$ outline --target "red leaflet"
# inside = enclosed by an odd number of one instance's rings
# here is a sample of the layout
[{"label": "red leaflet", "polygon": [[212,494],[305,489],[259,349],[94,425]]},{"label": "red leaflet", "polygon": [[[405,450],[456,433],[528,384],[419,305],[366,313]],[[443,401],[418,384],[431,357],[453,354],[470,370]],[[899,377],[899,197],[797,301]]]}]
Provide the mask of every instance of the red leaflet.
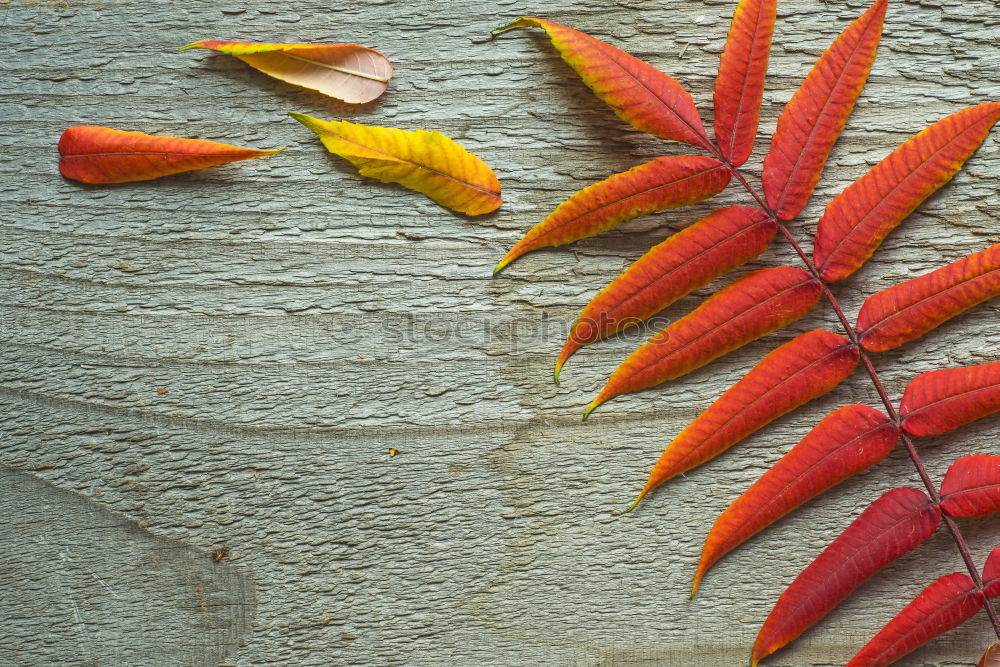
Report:
[{"label": "red leaflet", "polygon": [[634,325],[660,311],[691,291],[757,256],[768,246],[776,231],[776,223],[760,210],[741,206],[734,206],[713,212],[701,220],[657,245],[634,263],[591,300],[575,322],[556,363],[555,378],[557,383],[561,366],[580,347],[605,338]]},{"label": "red leaflet", "polygon": [[848,663],[846,667],[886,667],[932,639],[960,625],[977,613],[986,598],[967,574],[953,573],[940,578],[925,589],[901,611]]},{"label": "red leaflet", "polygon": [[903,430],[914,436],[930,436],[943,434],[1000,410],[1000,361],[986,364],[932,371],[919,374],[906,388],[900,406]]},{"label": "red leaflet", "polygon": [[940,489],[942,510],[947,514],[954,517],[980,517],[1000,510],[1000,456],[973,455],[960,458],[948,469]]},{"label": "red leaflet", "polygon": [[540,248],[564,244],[601,233],[639,216],[658,211],[689,205],[713,196],[725,188],[731,177],[730,169],[715,159],[697,156],[660,157],[587,187],[573,195],[533,228],[511,249],[494,270],[494,275],[523,254]]},{"label": "red leaflet", "polygon": [[735,167],[744,164],[752,151],[756,135],[776,11],[776,0],[741,0],[735,11],[725,47],[721,58],[714,96],[715,118],[715,137],[724,157]]},{"label": "red leaflet", "polygon": [[996,547],[988,556],[982,573],[982,577],[984,585],[984,591],[987,596],[991,598],[1000,594],[1000,547]]},{"label": "red leaflet", "polygon": [[597,406],[618,395],[648,388],[690,372],[731,351],[804,316],[817,302],[821,293],[820,283],[803,269],[785,266],[760,270],[747,275],[715,294],[688,315],[665,328],[629,356],[612,375],[600,393],[585,410],[584,418]]},{"label": "red leaflet", "polygon": [[147,180],[181,172],[208,167],[228,162],[243,160],[277,154],[280,150],[255,150],[202,140],[150,135],[138,132],[130,132],[95,126],[74,126],[64,131],[57,146],[60,154],[59,169],[64,177],[92,184],[107,184]]},{"label": "red leaflet", "polygon": [[909,487],[901,487],[889,491],[873,503],[806,568],[782,594],[759,633],[753,650],[751,664],[755,667],[762,658],[773,653],[796,638],[834,608],[854,590],[883,567],[911,550],[931,536],[940,522],[940,509],[922,492]]},{"label": "red leaflet", "polygon": [[674,79],[648,64],[600,40],[558,23],[537,18],[523,17],[508,25],[493,31],[493,36],[515,28],[538,27],[545,31],[565,62],[574,69],[588,87],[603,101],[611,107],[617,116],[637,129],[660,137],[689,143],[713,151],[691,96]]},{"label": "red leaflet", "polygon": [[696,592],[703,575],[729,551],[798,507],[848,478],[882,460],[892,449],[898,438],[898,430],[889,418],[881,412],[863,405],[856,404],[841,408],[828,415],[792,449],[720,515],[707,537],[694,580],[692,597]]},{"label": "red leaflet", "polygon": [[1000,667],[1000,641],[988,647],[977,666],[978,667]]},{"label": "red leaflet", "polygon": [[951,318],[980,303],[1000,294],[1000,243],[939,269],[879,292],[866,300],[858,315],[857,327],[862,345],[866,350],[877,352],[889,350],[921,336]]},{"label": "red leaflet", "polygon": [[637,504],[649,491],[671,478],[707,461],[780,416],[833,389],[854,370],[859,359],[858,349],[845,337],[821,330],[814,330],[799,336],[771,352],[745,376],[728,390],[678,435],[668,446],[650,472],[649,479],[633,505]]},{"label": "red leaflet", "polygon": [[938,121],[903,144],[866,174],[830,202],[819,222],[815,241],[814,260],[826,282],[841,280],[856,271],[875,251],[887,235],[923,201],[953,177],[983,141],[1000,116],[1000,101],[972,107]]},{"label": "red leaflet", "polygon": [[821,175],[830,150],[842,131],[867,78],[881,35],[887,0],[876,0],[872,7],[843,31],[821,57],[780,115],[770,150],[764,161],[762,182],[767,203],[781,220],[789,220],[795,217],[804,207]]}]

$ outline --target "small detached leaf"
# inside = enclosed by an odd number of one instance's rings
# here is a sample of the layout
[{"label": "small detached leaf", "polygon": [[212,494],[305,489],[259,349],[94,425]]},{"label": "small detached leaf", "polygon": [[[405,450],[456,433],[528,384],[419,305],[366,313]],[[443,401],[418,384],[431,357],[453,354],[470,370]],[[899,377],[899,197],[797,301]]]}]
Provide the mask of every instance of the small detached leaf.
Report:
[{"label": "small detached leaf", "polygon": [[624,360],[595,399],[587,407],[584,418],[596,407],[616,396],[652,387],[690,372],[729,352],[799,319],[809,312],[820,298],[821,287],[818,281],[805,271],[796,267],[784,266],[759,270],[743,277],[706,300],[701,306],[656,334]]},{"label": "small detached leaf", "polygon": [[867,79],[881,35],[888,0],[877,0],[868,10],[844,30],[820,58],[780,115],[769,152],[764,161],[762,181],[766,201],[780,220],[791,220],[800,212],[810,198],[821,175],[830,151],[842,131]]},{"label": "small detached leaf", "polygon": [[582,346],[609,337],[650,317],[698,287],[754,258],[766,249],[776,233],[776,223],[760,210],[741,206],[734,206],[716,211],[655,246],[629,267],[593,298],[580,314],[572,328],[556,363],[555,378],[557,383],[561,368],[567,359]]},{"label": "small detached leaf", "polygon": [[942,483],[940,491],[942,509],[948,516],[963,518],[984,516],[1000,510],[1000,456],[972,455],[957,459],[948,470]]},{"label": "small detached leaf", "polygon": [[181,51],[197,48],[213,50],[236,57],[263,73],[283,81],[319,92],[325,95],[353,104],[367,103],[381,96],[386,90],[393,73],[393,66],[385,56],[375,50],[355,44],[282,44],[248,43],[213,40],[201,40],[182,47]]},{"label": "small detached leaf", "polygon": [[702,413],[670,443],[650,472],[648,480],[630,510],[650,491],[669,479],[706,462],[772,421],[809,401],[830,391],[852,373],[859,360],[859,351],[848,338],[822,330],[812,330],[776,348]]},{"label": "small detached leaf", "polygon": [[898,429],[888,417],[878,410],[859,404],[839,408],[827,416],[727,509],[716,521],[707,538],[694,580],[692,597],[696,592],[703,575],[727,553],[754,535],[803,504],[843,481],[881,461],[892,449],[898,438]]},{"label": "small detached leaf", "polygon": [[920,437],[938,435],[949,432],[1000,410],[1000,361],[987,364],[931,371],[920,374],[906,386],[900,405],[900,414],[903,430],[909,434]]},{"label": "small detached leaf", "polygon": [[642,215],[693,204],[714,196],[725,188],[731,177],[731,170],[718,160],[701,156],[676,156],[658,158],[589,186],[574,194],[528,232],[506,255],[493,271],[494,275],[524,254],[542,248],[560,245],[599,234]]},{"label": "small detached leaf", "polygon": [[859,586],[877,572],[926,540],[935,532],[941,517],[940,509],[924,492],[909,487],[901,487],[889,491],[873,503],[824,550],[793,582],[782,594],[759,633],[752,653],[751,666],[756,667],[760,660],[785,646],[826,615]]},{"label": "small detached leaf", "polygon": [[885,667],[890,665],[934,638],[962,624],[976,614],[985,601],[985,594],[977,589],[975,582],[965,573],[953,573],[940,578],[925,589],[903,609],[864,647],[847,663],[846,667]]},{"label": "small detached leaf", "polygon": [[449,138],[439,133],[422,130],[411,131],[352,123],[345,121],[324,121],[299,113],[288,114],[317,134],[329,151],[350,161],[362,175],[388,183],[397,183],[424,194],[436,202],[452,210],[472,216],[492,212],[501,205],[500,185],[494,172],[480,159]]},{"label": "small detached leaf", "polygon": [[555,22],[537,18],[524,17],[491,32],[494,36],[516,28],[539,27],[545,31],[565,62],[576,71],[586,85],[622,119],[640,131],[702,147],[709,151],[713,150],[691,96],[677,81],[647,63],[589,35]]},{"label": "small detached leaf", "polygon": [[1000,642],[997,642],[986,649],[986,650],[976,667],[1000,667]]},{"label": "small detached leaf", "polygon": [[60,173],[67,178],[91,184],[109,184],[147,180],[231,162],[273,155],[283,150],[256,150],[203,140],[158,136],[94,126],[74,126],[64,131],[58,144]]}]

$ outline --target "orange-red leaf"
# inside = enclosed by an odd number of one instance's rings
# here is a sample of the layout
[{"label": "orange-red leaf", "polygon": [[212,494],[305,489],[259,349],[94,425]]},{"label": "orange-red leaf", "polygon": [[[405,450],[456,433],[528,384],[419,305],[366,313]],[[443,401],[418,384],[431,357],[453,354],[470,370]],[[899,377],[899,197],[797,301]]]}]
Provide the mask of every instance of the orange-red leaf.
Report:
[{"label": "orange-red leaf", "polygon": [[887,0],[876,0],[871,8],[844,30],[820,58],[780,115],[770,150],[765,159],[762,182],[767,203],[781,220],[791,220],[804,208],[821,175],[830,150],[841,133],[868,76],[881,35]]},{"label": "orange-red leaf", "polygon": [[858,349],[845,337],[822,330],[812,330],[776,348],[701,414],[670,443],[650,472],[649,478],[633,506],[655,487],[673,477],[707,461],[780,416],[833,389],[855,369],[859,359]]},{"label": "orange-red leaf", "polygon": [[587,187],[573,195],[533,228],[511,249],[494,270],[494,275],[525,253],[544,247],[560,245],[602,233],[636,217],[658,211],[689,205],[713,196],[725,188],[731,178],[731,170],[718,160],[700,156],[677,156],[673,157],[661,157]]},{"label": "orange-red leaf", "polygon": [[934,638],[962,624],[976,614],[985,601],[985,594],[977,589],[975,583],[967,574],[953,573],[941,577],[925,589],[903,609],[871,640],[855,655],[846,667],[884,667],[893,663]]},{"label": "orange-red leaf", "polygon": [[969,108],[938,121],[906,142],[831,201],[820,220],[815,241],[814,259],[824,280],[830,282],[840,280],[852,274],[871,256],[887,235],[923,201],[952,178],[984,140],[992,127],[1000,118],[1000,101]]},{"label": "orange-red leaf", "polygon": [[254,150],[203,140],[158,136],[94,126],[74,126],[64,131],[58,144],[60,173],[67,178],[93,184],[108,184],[147,180],[186,171],[199,169],[229,162],[249,159],[277,154],[280,150]]},{"label": "orange-red leaf", "polygon": [[1000,667],[1000,641],[988,647],[978,664],[977,667]]},{"label": "orange-red leaf", "polygon": [[715,121],[715,137],[724,157],[735,167],[744,164],[752,151],[756,136],[776,12],[776,0],[741,0],[735,11],[721,60],[714,95]]},{"label": "orange-red leaf", "polygon": [[931,436],[945,433],[1000,410],[1000,361],[987,364],[931,371],[920,374],[906,387],[900,406],[903,430],[914,436]]},{"label": "orange-red leaf", "polygon": [[556,363],[555,376],[557,383],[561,366],[580,347],[605,338],[646,319],[695,289],[757,256],[768,246],[776,231],[776,223],[760,210],[741,206],[734,206],[716,211],[657,245],[635,262],[593,298],[580,314],[572,328]]},{"label": "orange-red leaf", "polygon": [[659,332],[622,362],[600,393],[588,407],[583,418],[599,405],[620,394],[635,392],[683,375],[731,351],[804,316],[817,302],[821,293],[820,283],[804,270],[794,267],[785,266],[761,270],[751,273],[715,294],[689,314]]},{"label": "orange-red leaf", "polygon": [[886,565],[913,549],[932,535],[940,522],[940,509],[921,491],[908,487],[900,487],[889,491],[873,503],[820,554],[793,582],[782,594],[759,633],[753,650],[751,664],[755,667],[762,658],[773,653],[795,639],[827,614],[860,585]]},{"label": "orange-red leaf", "polygon": [[603,101],[611,107],[617,116],[637,129],[664,138],[684,142],[712,150],[701,120],[690,94],[675,80],[654,67],[600,40],[561,24],[539,18],[523,17],[508,25],[493,31],[493,35],[517,28],[539,27],[545,31],[565,62],[574,69],[588,87]]},{"label": "orange-red leaf", "polygon": [[968,309],[1000,294],[1000,243],[931,272],[884,290],[868,298],[864,303],[858,315],[857,326],[861,343],[866,350],[877,352],[893,349],[924,334]]},{"label": "orange-red leaf", "polygon": [[372,49],[354,44],[282,44],[248,43],[213,40],[202,40],[184,46],[180,50],[200,48],[213,50],[236,57],[262,72],[280,80],[310,89],[346,102],[358,104],[372,101],[384,93],[393,74],[392,64],[384,55]]},{"label": "orange-red leaf", "polygon": [[707,537],[693,585],[692,596],[696,592],[703,575],[724,555],[752,536],[811,499],[880,461],[890,452],[898,438],[898,429],[888,417],[878,410],[859,404],[839,408],[823,419],[805,437],[720,515]]},{"label": "orange-red leaf", "polygon": [[974,455],[960,458],[950,466],[942,483],[940,491],[942,511],[953,517],[980,517],[1000,510],[1000,456]]}]

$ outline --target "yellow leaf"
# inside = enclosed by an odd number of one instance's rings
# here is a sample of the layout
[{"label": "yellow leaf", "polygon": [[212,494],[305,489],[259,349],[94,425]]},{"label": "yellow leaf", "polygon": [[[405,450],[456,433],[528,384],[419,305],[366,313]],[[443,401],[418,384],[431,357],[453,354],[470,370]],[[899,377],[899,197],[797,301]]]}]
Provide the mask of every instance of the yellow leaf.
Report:
[{"label": "yellow leaf", "polygon": [[317,134],[329,151],[350,161],[362,175],[399,184],[422,193],[443,206],[468,215],[478,215],[495,211],[501,204],[500,185],[494,172],[484,162],[451,139],[439,133],[422,130],[410,131],[339,121],[323,121],[298,112],[288,114]]}]

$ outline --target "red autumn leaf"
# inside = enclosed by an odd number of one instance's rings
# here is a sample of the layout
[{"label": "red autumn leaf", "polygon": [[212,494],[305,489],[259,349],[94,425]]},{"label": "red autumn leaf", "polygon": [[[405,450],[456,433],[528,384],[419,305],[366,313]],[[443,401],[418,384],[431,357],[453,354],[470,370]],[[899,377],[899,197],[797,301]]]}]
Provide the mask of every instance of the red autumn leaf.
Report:
[{"label": "red autumn leaf", "polygon": [[677,156],[673,157],[661,157],[587,187],[573,195],[533,228],[511,249],[494,270],[494,275],[525,253],[545,247],[560,245],[602,233],[636,217],[659,211],[693,204],[713,196],[725,188],[731,178],[731,170],[718,160],[700,156]]},{"label": "red autumn leaf", "polygon": [[987,648],[987,649],[976,667],[1000,667],[1000,641]]},{"label": "red autumn leaf", "polygon": [[813,276],[800,268],[785,266],[761,270],[751,273],[718,292],[689,314],[659,332],[622,362],[599,394],[587,407],[584,418],[597,406],[618,395],[642,390],[683,375],[727,353],[800,318],[810,311],[821,295],[821,286]]},{"label": "red autumn leaf", "polygon": [[982,572],[983,589],[988,598],[996,597],[1000,592],[1000,547],[996,547],[988,556]]},{"label": "red autumn leaf", "polygon": [[751,665],[755,667],[762,658],[773,653],[792,641],[827,614],[860,585],[882,568],[917,546],[931,536],[940,522],[940,509],[921,491],[908,487],[901,487],[889,491],[873,503],[820,554],[793,582],[782,594],[759,632],[752,654]]},{"label": "red autumn leaf", "polygon": [[197,48],[210,49],[236,57],[258,70],[280,80],[307,88],[349,103],[358,104],[370,102],[384,93],[393,74],[392,64],[384,55],[370,48],[354,44],[278,44],[234,42],[217,40],[203,40],[181,47],[181,51]]},{"label": "red autumn leaf", "polygon": [[972,107],[938,121],[903,144],[866,174],[832,200],[819,221],[815,242],[814,259],[823,279],[829,282],[840,280],[852,274],[871,256],[887,235],[923,201],[952,178],[985,139],[993,125],[1000,119],[1000,101]]},{"label": "red autumn leaf", "polygon": [[868,298],[864,303],[858,315],[857,328],[862,346],[867,350],[875,352],[890,350],[919,337],[955,316],[984,301],[1000,295],[1000,243],[933,271],[882,291]]},{"label": "red autumn leaf", "polygon": [[953,517],[980,517],[1000,510],[1000,456],[973,455],[960,458],[948,469],[940,489],[942,511]]},{"label": "red autumn leaf", "polygon": [[695,145],[712,151],[711,143],[690,94],[675,80],[654,67],[600,40],[561,24],[539,18],[523,17],[508,25],[493,31],[494,36],[512,29],[534,27],[542,28],[567,64],[576,71],[586,85],[622,119],[637,129],[667,139],[671,139]]},{"label": "red autumn leaf", "polygon": [[735,167],[745,163],[752,151],[756,136],[776,12],[776,0],[741,0],[735,11],[720,63],[714,94],[715,122],[715,137],[724,157]]},{"label": "red autumn leaf", "polygon": [[555,378],[558,383],[560,370],[567,359],[582,346],[603,339],[646,319],[695,289],[756,257],[768,246],[776,231],[776,223],[760,210],[741,206],[733,206],[713,212],[706,217],[655,246],[628,268],[593,298],[580,314],[572,328],[556,363]]},{"label": "red autumn leaf", "polygon": [[830,391],[853,372],[859,360],[858,350],[848,338],[822,330],[814,330],[801,335],[775,349],[701,414],[670,443],[652,469],[647,482],[632,507],[651,490],[671,478],[704,463],[770,422],[813,399]]},{"label": "red autumn leaf", "polygon": [[780,220],[791,220],[803,209],[820,177],[830,151],[840,134],[867,79],[881,35],[887,0],[876,0],[872,7],[843,31],[817,62],[779,117],[770,150],[764,161],[762,183],[767,203]]},{"label": "red autumn leaf", "polygon": [[884,458],[892,449],[898,438],[898,429],[888,417],[878,410],[858,404],[841,408],[831,413],[820,422],[805,437],[720,515],[707,537],[694,580],[692,597],[696,592],[703,575],[729,551],[798,507],[855,474],[867,469]]},{"label": "red autumn leaf", "polygon": [[1000,410],[1000,361],[987,364],[931,371],[920,374],[906,387],[900,406],[900,414],[903,430],[913,436],[931,436],[946,433]]},{"label": "red autumn leaf", "polygon": [[847,663],[846,667],[884,667],[893,663],[934,638],[962,624],[976,614],[985,601],[985,595],[977,589],[975,583],[967,574],[953,573],[941,577],[925,589],[897,615]]},{"label": "red autumn leaf", "polygon": [[203,140],[158,136],[94,126],[74,126],[64,131],[57,146],[60,154],[59,168],[62,175],[67,178],[92,184],[108,184],[148,180],[181,172],[213,166],[229,162],[273,155],[281,150],[254,150]]}]

